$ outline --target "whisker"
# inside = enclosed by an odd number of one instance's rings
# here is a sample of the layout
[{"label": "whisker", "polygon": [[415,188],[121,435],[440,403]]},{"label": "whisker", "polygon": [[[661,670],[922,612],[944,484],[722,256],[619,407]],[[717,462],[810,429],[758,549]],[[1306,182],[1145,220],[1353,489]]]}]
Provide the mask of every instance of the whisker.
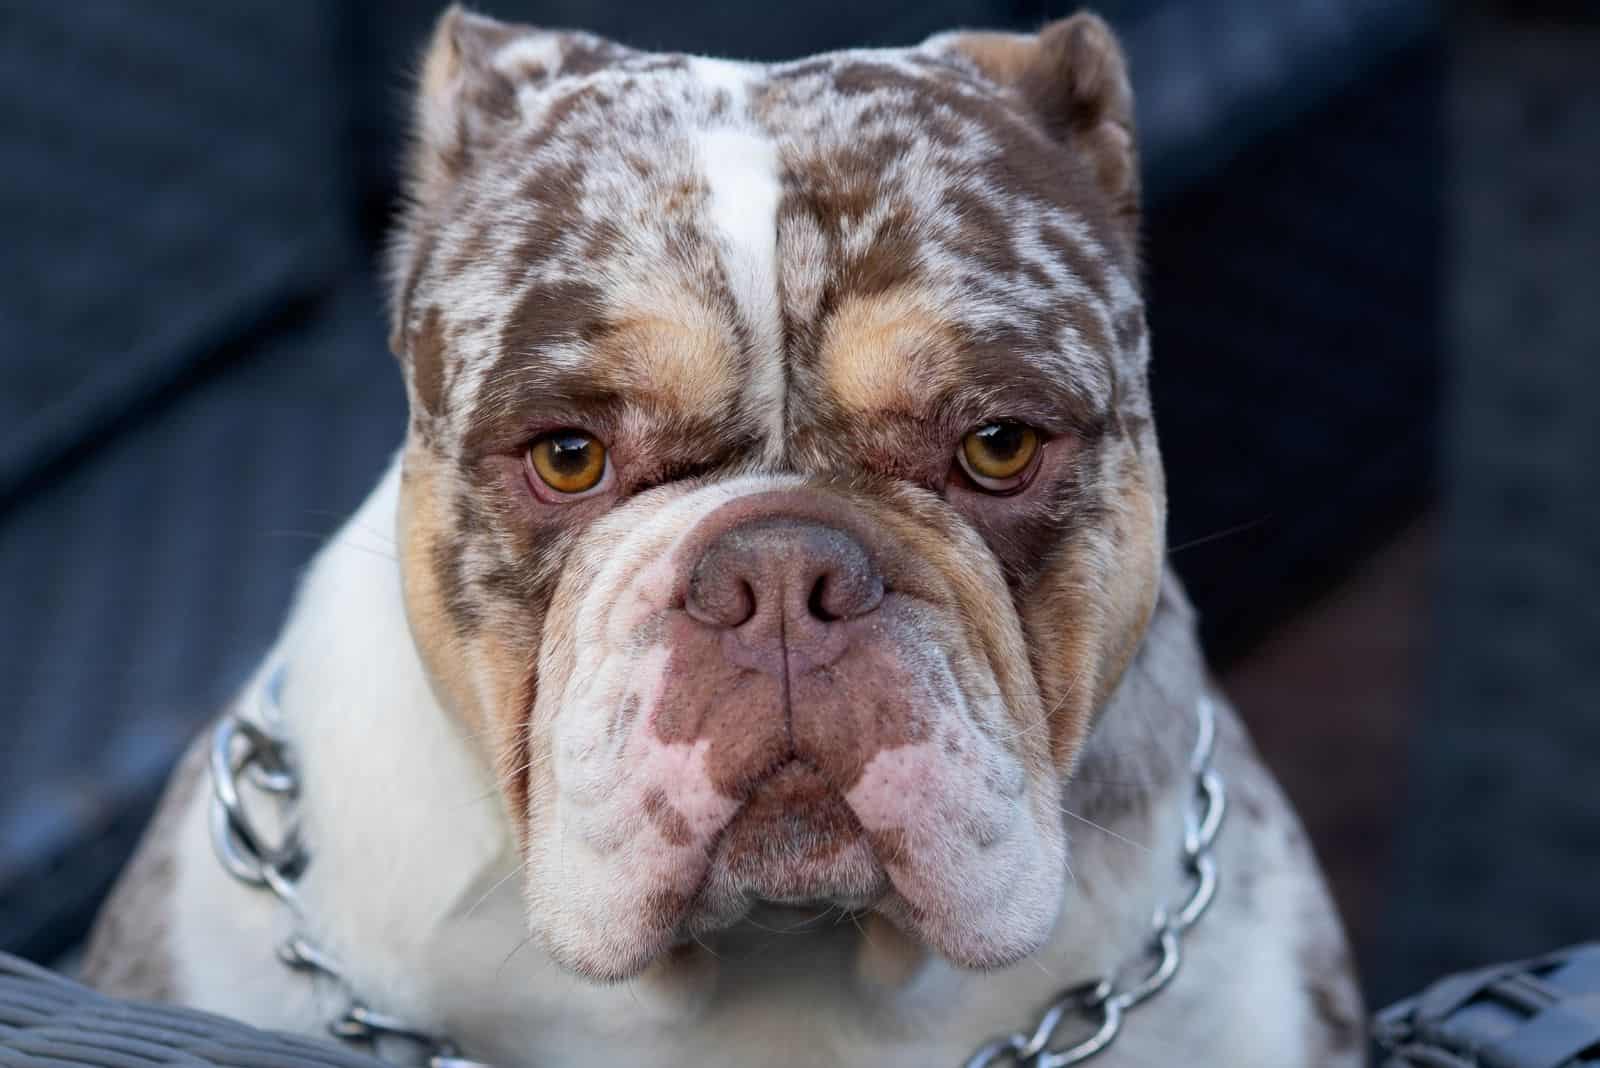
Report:
[{"label": "whisker", "polygon": [[1188,541],[1167,549],[1170,555],[1246,531],[1271,521],[1271,516],[1267,515],[1232,526]]},{"label": "whisker", "polygon": [[1061,811],[1065,814],[1077,820],[1105,833],[1115,839],[1147,853],[1153,852],[1151,847],[1135,841],[1105,826],[1062,806]]},{"label": "whisker", "polygon": [[368,524],[362,523],[352,524],[352,530],[358,530],[384,543],[393,546],[395,542],[392,536]]},{"label": "whisker", "polygon": [[768,933],[783,935],[800,934],[807,933],[806,928],[827,916],[835,906],[829,906],[815,915],[799,920],[791,926],[782,928],[767,926],[748,916],[743,921],[751,926]]},{"label": "whisker", "polygon": [[391,562],[398,562],[397,556],[380,548],[362,545],[351,541],[330,541],[328,535],[308,531],[288,529],[273,529],[262,531],[263,536],[279,538],[299,538],[370,554]]},{"label": "whisker", "polygon": [[497,880],[466,912],[462,918],[470,918],[476,910],[507,882],[525,870],[527,866],[526,860],[513,866],[511,870],[503,877]]},{"label": "whisker", "polygon": [[533,941],[534,935],[531,933],[526,936],[508,953],[499,966],[496,973],[497,979],[509,964],[513,957]]},{"label": "whisker", "polygon": [[[554,757],[548,753],[531,759],[520,766],[509,769],[506,773],[506,777],[515,778],[520,777],[534,770],[540,770],[547,766]],[[479,804],[497,797],[500,792],[500,787],[496,785],[483,793],[466,799],[460,803],[460,807],[465,808]]]}]

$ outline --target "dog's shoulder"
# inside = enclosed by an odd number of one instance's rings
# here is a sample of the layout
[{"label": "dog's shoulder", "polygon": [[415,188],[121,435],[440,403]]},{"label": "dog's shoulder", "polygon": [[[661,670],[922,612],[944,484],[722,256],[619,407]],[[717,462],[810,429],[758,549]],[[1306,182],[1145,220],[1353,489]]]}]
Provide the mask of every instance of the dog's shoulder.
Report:
[{"label": "dog's shoulder", "polygon": [[195,740],[174,770],[148,829],[99,913],[89,938],[81,975],[82,980],[105,993],[144,1000],[169,1001],[178,999],[175,956],[171,941],[176,900],[178,828],[185,813],[200,801],[206,778],[206,734]]},{"label": "dog's shoulder", "polygon": [[1215,986],[1233,990],[1245,1004],[1277,1015],[1279,1024],[1298,1033],[1293,1045],[1313,1064],[1323,1067],[1365,1063],[1365,1014],[1352,956],[1309,838],[1291,804],[1231,713],[1219,743],[1219,758],[1228,779],[1228,828],[1218,843],[1219,890],[1213,918],[1195,932],[1211,944],[1201,951]]}]

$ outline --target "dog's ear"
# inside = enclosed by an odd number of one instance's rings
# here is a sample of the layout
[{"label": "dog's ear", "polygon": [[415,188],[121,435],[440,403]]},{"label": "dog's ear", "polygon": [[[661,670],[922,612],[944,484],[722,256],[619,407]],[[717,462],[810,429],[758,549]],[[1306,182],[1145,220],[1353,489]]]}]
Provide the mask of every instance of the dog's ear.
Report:
[{"label": "dog's ear", "polygon": [[409,191],[416,202],[427,205],[461,175],[476,153],[491,146],[521,121],[525,90],[536,89],[563,75],[591,72],[626,53],[625,48],[589,34],[507,23],[470,12],[457,4],[447,9],[436,25],[421,64],[414,125],[415,133]]},{"label": "dog's ear", "polygon": [[932,44],[965,55],[986,77],[1014,91],[1051,136],[1074,147],[1091,161],[1097,181],[1119,218],[1132,230],[1137,230],[1139,210],[1139,182],[1132,92],[1125,57],[1111,28],[1096,14],[1081,12],[1048,25],[1036,35],[983,32],[961,32],[939,36]]},{"label": "dog's ear", "polygon": [[494,140],[500,129],[516,121],[519,112],[513,81],[494,64],[496,55],[520,35],[538,32],[468,12],[459,5],[451,5],[438,20],[422,60],[414,117],[415,142],[411,161],[410,192],[419,203],[430,203],[459,176],[474,152]]}]

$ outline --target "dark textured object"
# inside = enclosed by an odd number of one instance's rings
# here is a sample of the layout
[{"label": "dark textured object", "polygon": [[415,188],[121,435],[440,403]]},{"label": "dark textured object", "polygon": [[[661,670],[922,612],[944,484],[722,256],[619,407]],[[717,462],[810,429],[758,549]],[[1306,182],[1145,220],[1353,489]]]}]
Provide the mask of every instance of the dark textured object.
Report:
[{"label": "dark textured object", "polygon": [[[362,498],[402,436],[405,407],[365,243],[391,206],[409,69],[435,3],[304,5],[245,0],[190,18],[178,0],[124,5],[14,4],[0,48],[0,82],[27,99],[1,145],[0,194],[19,281],[0,288],[0,324],[12,328],[0,364],[0,410],[18,417],[0,433],[0,673],[7,680],[0,762],[0,946],[45,960],[71,947],[131,847],[162,777],[185,741],[242,680],[278,627],[303,561]],[[1416,196],[1429,141],[1389,113],[1425,113],[1428,72],[1358,83],[1394,57],[1431,23],[1425,0],[1128,0],[1102,5],[1123,32],[1138,85],[1151,202],[1157,394],[1172,485],[1175,545],[1264,518],[1283,519],[1258,537],[1227,536],[1178,553],[1213,637],[1251,634],[1354,552],[1426,483],[1427,452],[1389,431],[1416,429],[1397,415],[1427,406],[1432,352],[1415,327],[1432,318],[1422,303],[1372,304],[1376,286],[1427,294],[1431,264],[1410,255],[1379,277],[1368,270],[1384,249],[1335,213],[1306,229],[1295,198],[1388,209],[1374,226],[1395,242],[1427,244],[1431,214]],[[504,0],[494,13],[552,24],[579,21],[643,45],[772,57],[857,44],[903,43],[954,25],[1032,27],[1077,5],[951,0],[921,7],[840,5],[797,20],[716,7],[662,9],[623,0],[568,7]],[[1391,316],[1381,359],[1352,359],[1343,333],[1297,323],[1328,292],[1360,295],[1349,316]],[[1383,403],[1308,421],[1305,409],[1393,375]],[[1380,488],[1339,484],[1301,515],[1310,486],[1348,468],[1382,473]],[[1227,287],[1211,285],[1217,247],[1248,235]],[[1385,163],[1346,175],[1351,156],[1376,144]],[[1256,287],[1276,285],[1271,323],[1258,322]],[[363,551],[393,554],[392,531],[374,531]],[[1288,347],[1301,378],[1288,390],[1279,368]],[[1286,438],[1304,426],[1328,426],[1324,434]]]},{"label": "dark textured object", "polygon": [[[251,359],[197,377],[153,419],[143,421],[87,461],[59,473],[0,522],[0,588],[6,591],[0,638],[6,681],[5,744],[0,746],[0,946],[46,960],[72,946],[136,840],[167,770],[203,721],[218,711],[254,665],[288,607],[298,570],[312,552],[364,498],[404,431],[404,399],[398,374],[384,347],[380,295],[359,278],[320,302],[284,316],[273,331],[252,339]],[[391,531],[373,531],[368,552],[393,554]]]},{"label": "dark textured object", "polygon": [[[192,1010],[122,1001],[101,995],[35,965],[0,953],[0,1068],[135,1068],[233,1066],[243,1068],[375,1068],[384,1063],[326,1042],[260,1031],[229,1019]],[[1380,1013],[1373,1028],[1385,1068],[1579,1068],[1600,1064],[1600,942],[1522,962],[1495,966],[1438,980],[1422,993]]]},{"label": "dark textured object", "polygon": [[1437,980],[1422,993],[1379,1013],[1373,1033],[1383,1054],[1380,1068],[1581,1068],[1600,1064],[1600,943],[1589,943],[1528,961],[1493,966]]},{"label": "dark textured object", "polygon": [[1600,932],[1600,787],[1600,429],[1600,309],[1595,299],[1600,249],[1600,206],[1592,180],[1600,171],[1600,26],[1474,20],[1461,25],[1453,77],[1455,263],[1449,304],[1455,367],[1449,395],[1437,619],[1438,647],[1409,774],[1374,993],[1381,1001],[1478,961],[1514,958]]},{"label": "dark textured object", "polygon": [[262,1031],[223,1017],[187,1009],[122,1001],[101,995],[32,964],[0,953],[0,1068],[288,1068],[381,1068],[386,1063],[327,1042]]},{"label": "dark textured object", "polygon": [[0,511],[49,466],[92,443],[103,444],[122,421],[291,303],[331,283],[349,261],[341,213],[341,168],[320,161],[337,160],[341,131],[327,113],[338,86],[336,43],[317,5],[253,3],[198,5],[177,0],[143,0],[135,4],[7,4],[0,41],[0,91],[7,100],[0,202],[10,269],[0,293],[4,388],[0,388]]}]

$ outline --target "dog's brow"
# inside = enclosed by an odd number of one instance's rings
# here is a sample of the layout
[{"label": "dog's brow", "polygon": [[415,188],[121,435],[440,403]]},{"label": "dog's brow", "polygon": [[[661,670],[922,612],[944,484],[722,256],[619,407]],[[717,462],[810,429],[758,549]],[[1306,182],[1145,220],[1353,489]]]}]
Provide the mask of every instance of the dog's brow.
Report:
[{"label": "dog's brow", "polygon": [[844,410],[853,421],[895,418],[960,425],[1002,417],[1022,419],[1042,428],[1061,432],[1086,429],[1102,422],[1113,401],[1109,378],[1074,375],[1047,368],[1004,342],[972,343],[935,327],[890,323],[884,328],[847,333],[825,349],[821,389],[829,406]]},{"label": "dog's brow", "polygon": [[[504,447],[532,427],[560,419],[582,422],[619,419],[626,410],[645,412],[660,420],[682,424],[735,416],[741,372],[734,340],[715,311],[690,298],[673,309],[648,308],[629,315],[582,314],[552,326],[556,311],[540,310],[545,319],[536,339],[548,344],[502,352],[483,376],[468,430],[468,449],[480,451]],[[509,330],[501,338],[520,336]]]},{"label": "dog's brow", "polygon": [[888,403],[850,411],[852,420],[870,422],[906,419],[956,430],[971,428],[996,419],[1018,420],[1052,433],[1084,433],[1101,427],[1108,416],[1108,406],[1065,383],[1024,374],[1014,383],[961,383],[950,389],[928,393],[911,405]]}]

